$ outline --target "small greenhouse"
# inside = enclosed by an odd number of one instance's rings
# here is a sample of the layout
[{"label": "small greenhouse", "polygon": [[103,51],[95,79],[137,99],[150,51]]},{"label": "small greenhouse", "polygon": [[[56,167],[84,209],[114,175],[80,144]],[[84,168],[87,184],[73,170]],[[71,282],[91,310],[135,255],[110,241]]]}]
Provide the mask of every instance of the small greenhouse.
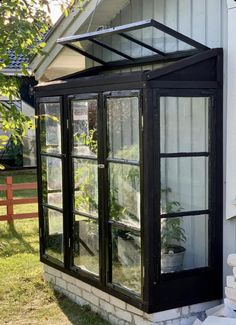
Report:
[{"label": "small greenhouse", "polygon": [[86,63],[87,69],[55,81],[38,85],[35,89],[35,94],[38,119],[37,127],[41,261],[137,307],[149,313],[222,298],[222,131],[223,127],[222,116],[223,58],[222,49],[212,49],[153,20],[148,20],[117,27],[59,39],[59,43],[76,51]]}]

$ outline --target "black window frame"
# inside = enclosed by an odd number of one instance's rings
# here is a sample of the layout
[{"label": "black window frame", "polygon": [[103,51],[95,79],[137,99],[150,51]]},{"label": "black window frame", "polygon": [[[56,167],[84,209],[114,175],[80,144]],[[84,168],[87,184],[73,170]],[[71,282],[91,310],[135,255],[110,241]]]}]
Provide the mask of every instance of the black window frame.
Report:
[{"label": "black window frame", "polygon": [[[64,225],[64,241],[65,261],[64,266],[44,256],[43,251],[43,228],[40,160],[39,125],[37,126],[39,210],[40,235],[40,258],[42,262],[58,269],[72,276],[90,284],[146,312],[151,313],[164,310],[222,298],[222,229],[223,215],[222,211],[223,183],[223,88],[223,49],[212,49],[177,62],[163,68],[151,71],[99,75],[83,78],[68,79],[62,83],[49,83],[43,86],[39,85],[35,89],[37,116],[40,98],[55,96],[61,96],[63,117],[61,122],[62,127],[63,183]],[[71,117],[69,113],[70,98],[76,95],[85,97],[94,94],[98,94],[98,141],[105,147],[106,128],[100,129],[99,125],[106,124],[104,101],[103,94],[109,92],[121,92],[126,91],[131,94],[133,90],[139,91],[142,115],[140,128],[142,153],[140,153],[141,179],[143,199],[141,225],[144,270],[143,296],[139,298],[131,292],[106,284],[107,276],[107,253],[108,241],[107,216],[107,207],[103,196],[99,198],[101,210],[100,231],[100,280],[86,272],[78,272],[71,268],[72,219],[71,215],[72,203],[72,186],[70,178],[72,168],[69,158],[69,154],[71,143],[71,131],[68,127],[71,123]],[[158,265],[160,264],[160,220],[156,217],[156,211],[160,211],[159,193],[160,167],[160,144],[159,137],[160,121],[159,106],[157,98],[161,94],[165,96],[194,97],[205,97],[214,96],[213,104],[214,108],[209,119],[211,123],[212,153],[213,157],[211,167],[214,172],[211,176],[211,190],[214,189],[214,197],[211,203],[214,208],[214,225],[209,241],[213,252],[213,263],[210,267],[183,271],[173,274],[169,274],[159,277]],[[107,182],[107,174],[99,168],[98,175],[100,182]],[[103,165],[106,153],[100,151],[98,155],[98,163]],[[190,293],[189,288],[195,291],[194,295]]]},{"label": "black window frame", "polygon": [[[69,222],[68,220],[69,228],[70,248],[71,248],[68,252],[69,258],[70,256],[68,268],[70,269],[80,276],[80,275],[85,278],[91,278],[98,283],[100,280],[100,275],[92,274],[92,272],[88,272],[78,267],[73,265],[73,256],[74,234],[74,226],[73,228],[74,216],[75,214],[80,215],[82,214],[74,208],[73,195],[74,197],[74,184],[73,159],[88,159],[94,161],[99,161],[99,156],[97,152],[97,157],[88,157],[81,155],[75,155],[72,153],[73,147],[73,117],[72,100],[97,100],[98,103],[98,94],[94,93],[88,93],[86,94],[72,94],[67,97],[67,122],[69,127],[67,128],[68,136],[67,140],[68,146],[67,163],[69,167],[69,173],[67,173],[67,178],[70,185],[68,189],[68,193],[67,195],[68,199],[68,203],[67,208],[69,212]],[[101,252],[99,252],[99,262],[101,265]],[[97,106],[97,121],[99,117],[98,104]],[[98,215],[97,219],[99,224],[100,219]],[[92,219],[92,216],[88,216],[86,217]],[[101,275],[101,270],[98,271]],[[98,137],[100,135],[98,130]],[[101,236],[99,233],[99,239]],[[98,246],[101,246],[100,242]],[[100,200],[100,197],[97,198]]]},{"label": "black window frame", "polygon": [[[38,178],[37,176],[38,183],[38,196],[39,200],[38,209],[40,218],[39,219],[40,250],[40,254],[44,259],[49,261],[49,263],[52,263],[61,267],[64,267],[65,263],[65,247],[67,246],[65,242],[65,231],[64,218],[63,216],[65,212],[64,201],[64,174],[65,162],[64,160],[65,156],[64,152],[65,148],[63,133],[64,125],[63,117],[63,113],[62,96],[45,96],[36,101],[37,109],[37,116],[40,117],[40,104],[46,104],[48,103],[59,104],[60,110],[60,117],[61,139],[61,153],[49,153],[45,151],[41,151],[41,144],[40,137],[41,127],[40,118],[36,120],[36,137],[38,137],[37,146],[37,154]],[[62,181],[62,209],[51,205],[44,202],[43,197],[42,190],[39,190],[43,188],[42,173],[41,171],[42,167],[42,157],[49,157],[53,158],[60,159],[61,163]],[[56,259],[46,254],[45,249],[46,234],[45,231],[45,216],[44,209],[56,211],[62,214],[63,222],[63,253],[64,257],[63,262]],[[40,178],[39,175],[39,167],[40,169]]]},{"label": "black window frame", "polygon": [[[133,89],[131,90],[120,90],[105,92],[102,94],[103,108],[103,113],[104,117],[103,121],[104,131],[104,145],[105,151],[104,162],[106,167],[105,172],[105,182],[106,186],[105,193],[103,200],[105,207],[105,236],[108,241],[106,255],[107,253],[106,266],[106,272],[107,276],[105,282],[107,287],[120,293],[126,295],[131,298],[136,297],[137,301],[142,301],[143,295],[143,278],[144,256],[143,252],[144,240],[144,235],[142,231],[142,216],[140,222],[140,229],[132,229],[132,227],[123,225],[119,222],[116,223],[109,218],[109,208],[108,204],[109,200],[109,180],[108,182],[109,175],[108,166],[110,162],[120,163],[126,165],[139,167],[140,177],[140,195],[141,193],[140,211],[141,217],[143,214],[143,195],[142,191],[143,177],[143,152],[142,129],[143,112],[142,109],[142,89]],[[112,158],[108,158],[108,154],[107,123],[108,125],[106,99],[111,98],[126,98],[134,97],[138,98],[139,131],[139,161],[126,160],[122,159]],[[112,224],[121,229],[129,229],[135,232],[139,232],[141,241],[141,273],[140,277],[141,281],[141,291],[140,296],[134,292],[126,290],[125,288],[116,284],[112,283],[112,241],[111,237],[112,231]]]}]

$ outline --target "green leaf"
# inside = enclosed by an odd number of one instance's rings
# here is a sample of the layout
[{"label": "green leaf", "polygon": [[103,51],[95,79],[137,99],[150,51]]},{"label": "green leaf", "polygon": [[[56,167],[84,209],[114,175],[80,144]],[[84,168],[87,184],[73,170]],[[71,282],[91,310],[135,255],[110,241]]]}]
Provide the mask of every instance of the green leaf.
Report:
[{"label": "green leaf", "polygon": [[42,42],[39,44],[40,48],[44,48],[46,45],[46,43],[44,42]]},{"label": "green leaf", "polygon": [[[44,56],[43,49],[47,45],[44,40],[45,34],[51,26],[50,18],[46,9],[52,1],[48,0],[1,0],[0,3],[0,88],[0,96],[6,96],[11,102],[11,107],[7,110],[0,102],[0,128],[3,134],[0,138],[0,148],[3,149],[8,140],[7,136],[10,132],[13,143],[22,143],[24,136],[29,128],[33,128],[33,121],[17,110],[14,104],[14,100],[20,97],[20,87],[19,80],[16,75],[11,77],[4,75],[1,71],[10,64],[10,54],[16,57],[21,56],[29,59],[39,54]],[[54,2],[62,5],[66,15],[68,15],[73,5],[82,1],[80,0],[55,0]],[[28,66],[28,62],[23,62],[20,67],[20,71],[24,76],[29,76]],[[49,118],[58,123],[58,118],[54,116],[47,116]],[[91,147],[95,148],[96,144],[91,141]]]},{"label": "green leaf", "polygon": [[0,164],[0,170],[4,170],[5,169],[4,165]]}]

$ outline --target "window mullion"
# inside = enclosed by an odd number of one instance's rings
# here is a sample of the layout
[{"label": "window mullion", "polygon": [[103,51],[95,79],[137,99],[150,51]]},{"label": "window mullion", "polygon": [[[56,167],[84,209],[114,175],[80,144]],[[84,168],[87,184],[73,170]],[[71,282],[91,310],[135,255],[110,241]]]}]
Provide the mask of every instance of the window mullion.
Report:
[{"label": "window mullion", "polygon": [[67,122],[69,118],[69,105],[67,97],[63,96],[61,112],[62,112],[62,150],[63,156],[62,160],[63,180],[63,219],[64,241],[64,264],[66,269],[69,269],[71,264],[72,247],[71,246],[72,242],[71,237],[71,222],[72,224],[71,215],[71,195],[70,191],[71,191],[70,177],[69,158],[70,138],[70,134]]}]

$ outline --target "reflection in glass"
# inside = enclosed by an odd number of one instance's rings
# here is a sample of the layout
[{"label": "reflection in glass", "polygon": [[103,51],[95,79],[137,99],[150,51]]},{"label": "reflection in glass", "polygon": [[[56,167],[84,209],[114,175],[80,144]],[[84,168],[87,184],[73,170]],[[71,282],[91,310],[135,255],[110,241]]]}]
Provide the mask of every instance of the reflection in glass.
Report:
[{"label": "reflection in glass", "polygon": [[[153,27],[146,27],[139,30],[132,30],[125,33],[126,34],[131,36],[163,52],[172,53],[170,52],[175,52],[181,49],[182,50],[188,50],[193,49],[193,47],[179,40],[175,37],[161,31]],[[142,57],[142,56],[146,56],[155,55],[156,53],[151,51],[144,48],[142,48],[142,52],[137,54]]]},{"label": "reflection in glass", "polygon": [[161,269],[162,273],[169,273],[183,270],[208,266],[208,215],[202,215],[200,216],[191,216],[175,218],[165,218],[161,219]]},{"label": "reflection in glass", "polygon": [[62,213],[59,212],[51,209],[44,208],[44,212],[45,232],[45,254],[49,256],[59,260],[63,262],[64,257],[63,240],[63,217]]},{"label": "reflection in glass", "polygon": [[42,187],[43,203],[44,203],[61,208],[62,208],[62,166],[61,159],[58,158],[41,156],[42,180]]},{"label": "reflection in glass", "polygon": [[[123,32],[122,35],[116,34],[101,36],[95,38],[104,44],[113,48],[114,49],[134,58],[138,58],[146,56],[151,56],[157,53],[140,45],[135,42],[130,40],[130,37],[134,38],[134,40],[142,42],[147,45],[151,46],[160,51],[169,53],[178,51],[182,50],[186,50],[195,49],[192,46],[180,40],[176,39],[176,37],[167,34],[155,28],[150,26],[144,28],[126,31]],[[82,49],[88,53],[94,55],[98,58],[108,62],[120,60],[124,60],[124,57],[113,52],[108,49],[98,45],[94,44],[89,44],[87,40],[77,41],[73,42],[73,45],[78,48]]]},{"label": "reflection in glass", "polygon": [[44,152],[61,154],[61,120],[60,103],[40,103],[39,108],[40,106],[40,114],[39,118],[40,128],[40,139],[41,151]]},{"label": "reflection in glass", "polygon": [[184,211],[201,210],[208,209],[208,157],[182,157],[180,158],[161,158],[161,214]]},{"label": "reflection in glass", "polygon": [[74,265],[92,273],[99,274],[99,239],[98,226],[97,221],[90,219],[77,215],[75,215],[74,228]]},{"label": "reflection in glass", "polygon": [[97,161],[81,159],[73,159],[74,173],[74,208],[78,211],[97,216],[98,214],[98,186],[97,165]]},{"label": "reflection in glass", "polygon": [[109,208],[110,218],[115,221],[121,222],[129,226],[140,227],[140,176],[139,167],[135,166],[121,164],[111,163],[109,165],[110,198],[109,196]]},{"label": "reflection in glass", "polygon": [[97,100],[93,99],[88,100],[72,100],[73,132],[73,155],[92,156],[97,156]]},{"label": "reflection in glass", "polygon": [[160,141],[161,145],[161,152],[164,153],[189,152],[208,152],[208,146],[209,137],[208,132],[208,115],[210,100],[206,97],[160,97],[160,131],[161,137]]},{"label": "reflection in glass", "polygon": [[127,97],[123,98],[108,98],[107,101],[108,127],[108,139],[109,143],[108,147],[109,153],[109,158],[114,158],[132,160],[139,161],[139,102],[138,97]]},{"label": "reflection in glass", "polygon": [[141,241],[140,234],[135,232],[120,229],[113,227],[112,232],[112,281],[114,284],[118,284],[122,286],[139,294],[141,294]]}]

